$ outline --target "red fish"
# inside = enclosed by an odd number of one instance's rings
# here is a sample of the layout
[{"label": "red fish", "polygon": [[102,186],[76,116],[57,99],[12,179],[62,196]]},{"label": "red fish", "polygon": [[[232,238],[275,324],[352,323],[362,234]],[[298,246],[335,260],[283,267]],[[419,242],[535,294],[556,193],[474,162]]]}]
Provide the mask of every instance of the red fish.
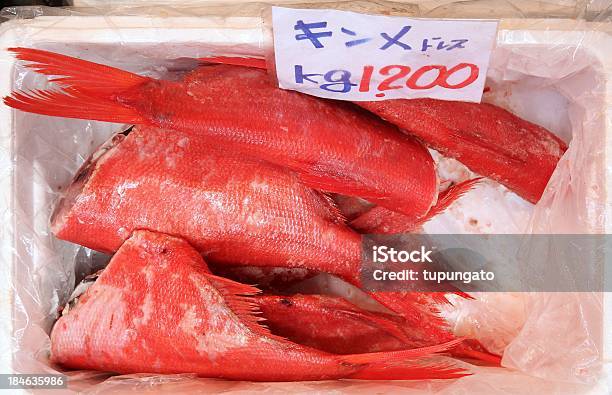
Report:
[{"label": "red fish", "polygon": [[[52,230],[57,237],[105,252],[115,252],[136,229],[146,229],[183,237],[212,262],[223,265],[300,268],[335,274],[360,288],[361,237],[343,224],[329,198],[303,185],[293,173],[279,167],[234,156],[227,152],[208,145],[205,140],[186,133],[174,132],[148,127],[135,127],[128,135],[118,134],[86,162],[58,206],[52,218]],[[375,293],[374,297],[392,310],[406,317],[407,323],[426,345],[438,344],[456,338],[437,315],[436,304],[445,301],[443,294]]]},{"label": "red fish", "polygon": [[298,295],[285,296],[267,295],[259,296],[255,300],[262,312],[266,324],[273,333],[287,338],[292,341],[335,354],[347,354],[399,350],[407,348],[421,347],[422,343],[418,340],[412,340],[404,331],[405,321],[400,317],[388,314],[371,312],[361,309],[342,298],[319,295]]},{"label": "red fish", "polygon": [[209,145],[206,140],[189,134],[147,127],[135,127],[128,135],[118,134],[83,165],[52,217],[52,230],[57,237],[108,253],[114,252],[137,229],[148,229],[184,237],[211,261],[229,265],[246,266],[293,267],[334,273],[349,280],[354,280],[360,264],[360,237],[344,225],[330,199],[324,195],[303,185],[292,172],[266,163],[240,158],[225,150]]},{"label": "red fish", "polygon": [[485,103],[455,102],[431,99],[412,99],[371,102],[357,102],[360,106],[369,110],[414,136],[430,147],[437,150],[447,157],[455,158],[477,173],[497,181],[532,203],[538,202],[559,160],[567,149],[566,143],[544,128],[524,120],[499,107]]},{"label": "red fish", "polygon": [[[258,289],[210,274],[200,254],[182,239],[145,231],[137,231],[119,250],[97,280],[80,298],[76,306],[63,313],[51,332],[51,361],[72,369],[91,369],[121,373],[194,373],[200,376],[242,380],[269,381],[319,380],[345,378],[374,378],[395,379],[426,378],[454,378],[466,374],[462,370],[448,367],[420,366],[417,358],[444,351],[458,343],[454,342],[427,348],[366,354],[334,355],[300,345],[274,335],[262,326],[253,299]],[[396,363],[405,363],[398,368]]]},{"label": "red fish", "polygon": [[[415,335],[414,330],[403,318],[393,315],[363,310],[342,298],[320,295],[299,295],[265,295],[257,297],[255,301],[261,310],[266,324],[273,333],[287,338],[292,341],[328,352],[339,354],[348,354],[388,351],[424,347],[423,336]],[[449,352],[454,356],[480,360],[496,365],[500,364],[501,360],[499,356],[488,353],[477,341],[467,339]]]},{"label": "red fish", "polygon": [[[356,104],[380,116],[444,155],[458,160],[477,173],[490,178],[500,183],[532,203],[538,202],[559,160],[567,149],[567,144],[545,128],[522,119],[506,110],[491,104],[439,100],[435,99],[399,99],[371,102],[356,102]],[[263,59],[245,58],[212,57],[200,59],[205,62],[235,64],[266,70],[266,63]],[[398,215],[372,213],[379,218],[391,216],[389,228],[397,225]],[[368,224],[370,231],[374,228],[375,219],[366,217],[360,221]]]},{"label": "red fish", "polygon": [[58,76],[51,79],[63,87],[64,91],[15,92],[3,100],[7,105],[22,110],[46,115],[148,125],[170,129],[194,132],[213,143],[227,145],[246,154],[296,171],[307,185],[320,190],[365,198],[371,202],[401,213],[411,221],[422,218],[437,201],[438,184],[432,157],[423,145],[411,137],[403,135],[395,127],[348,103],[326,100],[278,88],[268,80],[266,71],[254,68],[226,65],[202,66],[187,74],[181,82],[156,80],[106,66],[41,50],[13,48],[18,58],[30,62],[27,66],[43,74]]},{"label": "red fish", "polygon": [[[430,209],[427,215],[416,221],[412,221],[407,218],[403,214],[391,211],[381,206],[374,207],[361,213],[350,221],[349,224],[352,228],[364,234],[393,234],[414,232],[432,218],[446,210],[449,206],[475,186],[482,178],[476,178],[467,180],[452,186],[440,193],[437,204]],[[344,206],[340,206],[342,211]]]}]

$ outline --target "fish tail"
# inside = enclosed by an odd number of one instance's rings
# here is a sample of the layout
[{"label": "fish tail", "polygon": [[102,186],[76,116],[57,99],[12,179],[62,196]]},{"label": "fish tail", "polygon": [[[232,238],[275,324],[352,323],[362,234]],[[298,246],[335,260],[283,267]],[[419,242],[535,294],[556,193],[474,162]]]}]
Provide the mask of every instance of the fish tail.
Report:
[{"label": "fish tail", "polygon": [[120,123],[141,124],[145,122],[144,118],[133,109],[123,106],[118,103],[108,100],[101,100],[86,93],[71,89],[66,89],[62,91],[54,90],[38,90],[27,92],[16,91],[4,98],[4,103],[8,106],[22,111],[51,116],[70,118],[95,120]]},{"label": "fish tail", "polygon": [[446,210],[452,204],[477,185],[484,177],[478,177],[476,178],[470,179],[457,184],[445,190],[439,195],[437,203],[432,207],[424,217],[419,220],[419,225],[421,225],[430,220],[430,219]]},{"label": "fish tail", "polygon": [[456,379],[471,375],[471,373],[462,368],[453,365],[449,363],[432,364],[413,362],[411,363],[404,363],[395,365],[387,364],[373,364],[349,376],[350,379],[369,380],[422,380],[445,379]]},{"label": "fish tail", "polygon": [[448,290],[447,292],[432,292],[428,294],[435,303],[442,304],[451,303],[448,298],[448,295],[456,295],[464,299],[474,299],[474,297],[467,293],[456,289],[452,290]]},{"label": "fish tail", "polygon": [[17,59],[28,62],[25,66],[41,74],[53,76],[50,80],[58,84],[63,90],[38,90],[26,92],[17,91],[4,98],[4,103],[9,106],[23,111],[46,115],[114,122],[133,123],[142,123],[142,117],[133,109],[119,102],[114,98],[120,93],[138,86],[150,80],[149,78],[111,67],[71,57],[42,50],[25,48],[10,48],[16,55]]},{"label": "fish tail", "polygon": [[446,342],[430,346],[411,349],[391,351],[386,351],[369,353],[342,355],[333,356],[341,363],[358,364],[368,365],[369,364],[392,363],[402,362],[420,358],[447,351],[457,346],[465,339],[462,338],[456,338],[456,339]]},{"label": "fish tail", "polygon": [[[438,305],[446,303],[450,303],[447,297],[451,293],[464,298],[473,299],[469,294],[460,291],[452,292],[432,292],[424,293],[404,292],[375,292],[370,295],[391,310],[403,317],[406,321],[408,327],[415,332],[428,334],[424,340],[429,343],[451,342],[455,337],[447,322],[440,313]],[[456,345],[451,351],[452,355],[481,361],[498,366],[501,364],[501,357],[490,353],[477,341],[473,339],[465,339],[461,343]]]},{"label": "fish tail", "polygon": [[501,366],[501,356],[493,354],[487,351],[477,340],[472,339],[468,339],[463,343],[458,345],[452,352],[453,356],[460,357],[468,358],[482,361],[495,366]]},{"label": "fish tail", "polygon": [[437,215],[445,211],[448,207],[476,185],[483,178],[479,177],[462,182],[451,187],[441,193],[438,198],[438,202],[430,208],[426,215],[417,219],[412,219],[400,213],[392,211],[380,206],[375,207],[357,217],[350,222],[350,226],[361,233],[377,233],[386,234],[407,233],[412,232],[425,223]]},{"label": "fish tail", "polygon": [[27,67],[39,73],[54,76],[50,81],[56,82],[62,86],[86,90],[90,92],[105,95],[110,95],[131,88],[149,80],[149,78],[108,66],[64,55],[42,50],[27,48],[8,48],[11,52],[15,53],[17,59],[28,62]]},{"label": "fish tail", "polygon": [[439,292],[429,292],[425,293],[419,292],[370,292],[370,295],[377,301],[398,315],[404,318],[408,326],[414,329],[418,328],[433,336],[432,340],[442,342],[454,339],[454,335],[450,332],[447,321],[441,316],[439,304],[448,303],[445,293]]},{"label": "fish tail", "polygon": [[448,366],[450,365],[429,365],[419,360],[423,358],[447,351],[455,347],[463,341],[463,339],[455,339],[455,340],[431,346],[405,350],[334,356],[337,361],[342,364],[347,364],[361,365],[356,371],[347,378],[360,379],[376,380],[391,379],[413,379],[456,378],[468,374],[464,369]]}]

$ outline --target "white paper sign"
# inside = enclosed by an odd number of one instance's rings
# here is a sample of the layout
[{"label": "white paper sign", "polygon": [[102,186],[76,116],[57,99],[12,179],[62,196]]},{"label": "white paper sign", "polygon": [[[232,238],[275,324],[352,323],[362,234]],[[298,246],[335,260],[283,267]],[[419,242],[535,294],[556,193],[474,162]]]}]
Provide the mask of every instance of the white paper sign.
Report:
[{"label": "white paper sign", "polygon": [[445,20],[379,16],[332,10],[298,9],[272,7],[276,72],[280,87],[326,98],[356,101],[369,101],[399,98],[415,98],[422,97],[479,102],[482,96],[490,54],[496,37],[497,21],[481,20]]}]

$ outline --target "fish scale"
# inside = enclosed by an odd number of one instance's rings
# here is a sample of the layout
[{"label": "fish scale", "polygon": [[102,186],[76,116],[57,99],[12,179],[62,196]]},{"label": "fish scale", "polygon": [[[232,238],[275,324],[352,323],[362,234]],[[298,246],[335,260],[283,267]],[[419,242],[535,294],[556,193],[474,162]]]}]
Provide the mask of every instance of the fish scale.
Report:
[{"label": "fish scale", "polygon": [[[553,133],[543,127],[525,120],[502,108],[489,103],[479,103],[420,98],[422,99],[397,99],[371,102],[363,101],[354,103],[400,128],[405,133],[418,139],[426,145],[449,157],[459,160],[474,172],[497,181],[532,203],[538,203],[558,162],[568,148],[567,144]],[[254,58],[213,57],[200,59],[207,63],[238,65],[263,70],[268,69],[265,60]],[[370,226],[371,219],[366,217],[362,221],[368,232],[385,230],[375,224]],[[380,211],[380,213],[390,217],[390,228],[397,228],[395,221],[399,218],[396,214]],[[402,228],[407,229],[404,218]]]},{"label": "fish scale", "polygon": [[357,104],[399,127],[448,157],[455,158],[475,172],[488,177],[504,185],[528,201],[535,203],[539,201],[558,162],[567,149],[567,144],[545,128],[522,119],[499,107],[485,103],[456,102],[432,99],[401,99],[376,102],[358,102]]},{"label": "fish scale", "polygon": [[265,163],[238,158],[230,152],[208,145],[205,140],[182,133],[147,127],[134,127],[127,137],[121,134],[114,137],[94,155],[98,159],[85,164],[57,208],[52,219],[52,230],[57,237],[108,253],[116,251],[135,229],[143,228],[183,236],[211,260],[227,264],[266,266],[295,266],[334,272],[351,279],[358,270],[360,238],[336,218],[335,208],[321,194],[302,185],[296,176],[289,171]]},{"label": "fish scale", "polygon": [[[317,99],[294,92],[281,90],[271,85],[264,71],[222,65],[199,68],[188,74],[182,82],[164,91],[163,96],[173,97],[172,103],[162,100],[151,100],[159,81],[149,82],[154,88],[139,86],[133,98],[131,91],[124,91],[122,102],[140,113],[165,113],[167,118],[157,126],[203,133],[224,143],[230,142],[234,148],[262,159],[288,167],[300,173],[304,182],[327,191],[357,194],[416,219],[424,215],[436,199],[437,183],[433,161],[427,151],[416,140],[402,138],[396,129],[346,104]],[[195,102],[192,106],[213,102],[215,108],[186,115],[184,105],[187,100]],[[140,93],[140,88],[147,92],[146,99]],[[188,91],[188,99],[182,98],[184,90]]]}]

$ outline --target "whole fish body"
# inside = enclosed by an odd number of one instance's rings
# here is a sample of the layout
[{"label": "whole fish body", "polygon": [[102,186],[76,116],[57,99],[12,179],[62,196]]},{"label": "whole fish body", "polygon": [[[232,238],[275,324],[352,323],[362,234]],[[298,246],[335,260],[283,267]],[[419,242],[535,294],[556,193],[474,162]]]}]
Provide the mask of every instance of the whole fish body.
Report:
[{"label": "whole fish body", "polygon": [[148,127],[134,127],[127,135],[119,133],[100,148],[81,168],[52,215],[51,228],[56,237],[111,254],[137,229],[145,229],[184,237],[212,263],[237,266],[301,268],[334,274],[355,285],[360,287],[361,236],[346,226],[330,198],[302,184],[297,176],[290,171],[267,163],[243,158],[208,144],[205,139],[187,133]]},{"label": "whole fish body", "polygon": [[410,221],[424,217],[437,200],[438,184],[432,156],[420,142],[399,132],[397,128],[350,104],[321,99],[276,87],[270,82],[265,70],[229,65],[202,66],[189,73],[180,82],[156,80],[83,60],[36,49],[14,48],[18,58],[30,62],[27,66],[43,74],[58,76],[52,79],[63,87],[64,91],[15,92],[4,100],[7,105],[25,111],[48,115],[147,125],[196,133],[215,143],[229,145],[245,154],[289,168],[297,172],[303,182],[316,189],[365,198],[371,202],[401,213]]},{"label": "whole fish body", "polygon": [[[316,380],[362,377],[391,379],[420,378],[425,374],[428,378],[451,378],[463,375],[460,369],[419,366],[418,358],[448,349],[458,342],[428,348],[382,353],[347,355],[334,355],[300,345],[273,335],[260,324],[253,298],[258,289],[210,274],[201,255],[184,240],[148,231],[136,231],[122,246],[96,281],[56,323],[51,334],[51,360],[65,367],[77,369],[91,369],[121,373],[194,373],[201,376],[242,380],[267,381]],[[395,364],[400,362],[407,363],[398,372]],[[394,370],[384,371],[389,363]]]},{"label": "whole fish body", "polygon": [[209,145],[204,139],[180,132],[175,132],[149,127],[134,127],[128,135],[117,134],[85,163],[53,214],[51,228],[56,237],[108,253],[116,251],[135,229],[147,229],[183,237],[213,262],[244,266],[290,267],[332,272],[348,279],[354,279],[359,270],[360,254],[360,237],[341,223],[337,211],[328,197],[303,185],[293,173],[277,166],[241,158],[225,150]]}]

